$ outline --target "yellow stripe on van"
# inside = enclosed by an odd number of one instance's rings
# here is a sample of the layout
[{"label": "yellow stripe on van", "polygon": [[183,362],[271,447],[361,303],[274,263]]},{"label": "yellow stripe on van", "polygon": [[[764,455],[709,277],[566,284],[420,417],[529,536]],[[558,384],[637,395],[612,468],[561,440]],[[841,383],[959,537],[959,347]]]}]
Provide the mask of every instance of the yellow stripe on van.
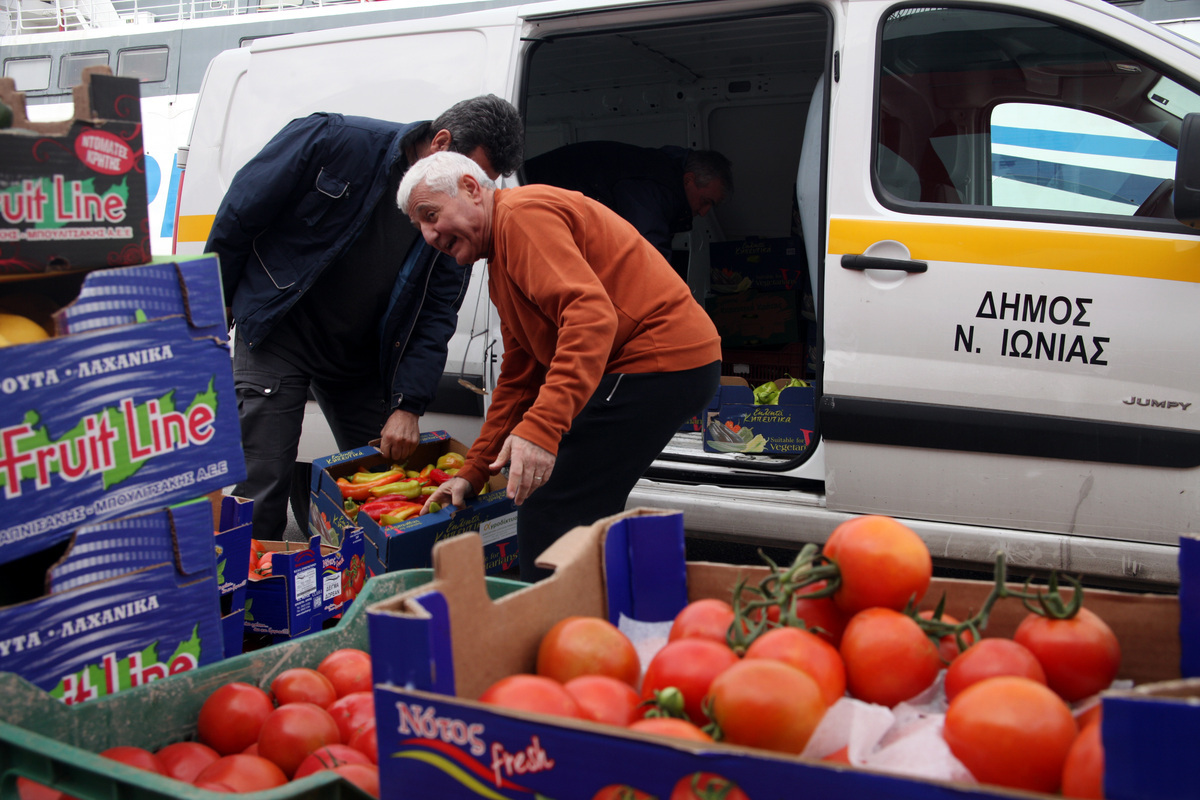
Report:
[{"label": "yellow stripe on van", "polygon": [[905,244],[914,260],[991,264],[1029,268],[1074,271],[1200,283],[1200,239],[1159,238],[1135,234],[991,227],[945,220],[934,223],[835,218],[830,221],[829,252],[841,254],[861,254],[871,245],[884,240],[894,240]]},{"label": "yellow stripe on van", "polygon": [[188,242],[196,242],[203,243],[207,240],[215,219],[215,215],[190,215],[178,217],[177,225],[177,242],[181,243]]}]

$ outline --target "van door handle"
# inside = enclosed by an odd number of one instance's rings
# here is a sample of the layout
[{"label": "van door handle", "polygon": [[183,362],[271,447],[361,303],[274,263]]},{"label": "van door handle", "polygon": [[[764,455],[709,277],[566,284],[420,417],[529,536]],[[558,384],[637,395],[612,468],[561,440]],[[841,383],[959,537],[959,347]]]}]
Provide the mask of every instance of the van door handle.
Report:
[{"label": "van door handle", "polygon": [[861,270],[873,269],[903,271],[911,273],[923,273],[927,271],[928,267],[927,263],[923,261],[875,257],[857,254],[846,254],[841,257],[841,266],[846,269]]}]

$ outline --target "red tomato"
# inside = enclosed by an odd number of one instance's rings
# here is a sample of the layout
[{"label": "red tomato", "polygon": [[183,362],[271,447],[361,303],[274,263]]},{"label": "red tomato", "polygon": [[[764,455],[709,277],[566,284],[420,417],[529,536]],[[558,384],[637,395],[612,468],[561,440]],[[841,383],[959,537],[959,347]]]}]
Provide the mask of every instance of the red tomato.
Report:
[{"label": "red tomato", "polygon": [[240,753],[257,740],[263,722],[275,709],[269,695],[261,689],[244,682],[233,682],[220,687],[210,694],[202,706],[198,718],[198,735],[201,742],[208,745],[222,755]]},{"label": "red tomato", "polygon": [[945,678],[945,689],[947,700],[952,700],[965,688],[986,678],[1003,675],[1022,676],[1046,685],[1046,676],[1039,662],[1027,648],[1010,639],[998,638],[985,638],[971,646],[951,663],[947,670]]},{"label": "red tomato", "polygon": [[[957,637],[951,633],[939,639],[938,648],[939,654],[944,664],[949,664],[959,655],[960,649]],[[943,613],[940,618],[942,622],[952,625],[958,625],[960,620],[951,615]],[[970,647],[974,640],[974,636],[970,631],[966,631],[961,635],[965,645]],[[934,612],[930,610],[919,611],[918,617],[928,620],[932,619]]]},{"label": "red tomato", "polygon": [[848,617],[841,610],[831,596],[812,598],[805,596],[825,587],[827,581],[820,581],[802,588],[793,596],[793,614],[795,618],[803,620],[807,629],[828,641],[835,647],[839,646]]},{"label": "red tomato", "polygon": [[890,517],[875,515],[866,515],[843,522],[833,531],[823,548],[824,555],[838,565],[842,583],[833,596],[838,607],[847,615],[852,615],[864,609],[879,606],[900,611],[911,601],[920,602],[928,588],[932,575],[932,561],[928,548],[915,532]]},{"label": "red tomato", "polygon": [[702,638],[685,638],[669,642],[656,653],[647,667],[642,683],[642,700],[653,700],[655,691],[673,687],[682,693],[684,700],[684,709],[689,719],[697,725],[707,724],[708,720],[701,706],[713,680],[718,674],[739,661],[738,656],[726,645]]},{"label": "red tomato", "polygon": [[669,717],[653,717],[636,720],[629,725],[629,730],[652,734],[667,736],[693,741],[712,742],[712,737],[695,724],[687,720]]},{"label": "red tomato", "polygon": [[540,675],[524,674],[516,674],[502,678],[491,685],[479,698],[480,702],[488,703],[512,709],[576,718],[584,718],[582,712],[574,699],[557,680]]},{"label": "red tomato", "polygon": [[296,702],[279,707],[271,713],[263,723],[259,738],[259,755],[273,762],[290,778],[307,755],[322,746],[341,742],[337,724],[328,711],[312,703]]},{"label": "red tomato", "polygon": [[822,757],[821,760],[824,761],[849,765],[851,764],[848,753],[848,744]]},{"label": "red tomato", "polygon": [[709,691],[710,715],[721,731],[725,742],[792,754],[800,754],[828,708],[820,688],[812,677],[791,665],[768,658],[741,660],[715,677]]},{"label": "red tomato", "polygon": [[184,741],[174,743],[159,749],[155,754],[163,765],[168,776],[187,783],[192,783],[200,771],[221,757],[217,751],[199,742]]},{"label": "red tomato", "polygon": [[848,689],[851,695],[861,700],[890,707],[914,697],[933,683],[943,665],[936,647],[912,618],[892,609],[877,607],[861,611],[850,619],[843,636],[840,652],[845,664]]},{"label": "red tomato", "polygon": [[339,698],[360,691],[372,691],[372,667],[370,655],[365,651],[354,648],[344,648],[333,651],[318,664],[317,669],[332,682]]},{"label": "red tomato", "polygon": [[1075,721],[1067,704],[1046,686],[1024,677],[1000,676],[985,679],[965,689],[949,704],[944,723],[944,737],[952,753],[980,782],[1037,792],[1052,793],[1058,791],[1067,754],[1076,736]]},{"label": "red tomato", "polygon": [[654,796],[630,786],[622,784],[611,784],[596,791],[591,800],[657,800]]},{"label": "red tomato", "polygon": [[325,675],[314,669],[303,667],[298,667],[285,670],[277,675],[271,682],[271,692],[279,706],[294,702],[308,702],[326,708],[337,699],[337,693],[332,683]]},{"label": "red tomato", "polygon": [[250,541],[249,568],[253,570],[257,567],[258,562],[266,551],[265,547],[261,541],[252,538]]},{"label": "red tomato", "polygon": [[1064,764],[1061,787],[1061,793],[1064,797],[1081,798],[1089,800],[1104,800],[1104,751],[1101,732],[1101,723],[1098,718],[1083,727],[1068,752]]},{"label": "red tomato", "polygon": [[293,776],[294,781],[316,772],[330,769],[343,764],[369,764],[373,763],[366,754],[346,744],[330,744],[319,748],[308,755],[297,768]]},{"label": "red tomato", "polygon": [[258,755],[258,742],[256,741],[240,752],[249,755]]},{"label": "red tomato", "polygon": [[749,800],[748,796],[733,782],[717,774],[704,772],[697,772],[682,777],[677,781],[668,800],[710,800],[715,797],[723,800]]},{"label": "red tomato", "polygon": [[277,765],[266,759],[256,755],[232,754],[221,758],[201,771],[193,784],[199,788],[226,793],[243,793],[270,789],[287,783],[287,778]]},{"label": "red tomato", "polygon": [[607,675],[580,675],[564,683],[564,688],[576,701],[585,718],[601,723],[620,726],[625,726],[640,716],[638,709],[641,699],[637,691],[627,683]]},{"label": "red tomato", "polygon": [[1119,642],[1110,627],[1098,616],[1086,608],[1081,608],[1073,619],[1055,620],[1031,612],[1020,624],[1012,638],[1032,651],[1045,670],[1048,686],[1069,702],[1076,702],[1108,688],[1117,675],[1121,657]]},{"label": "red tomato", "polygon": [[272,557],[275,551],[265,551],[251,570],[250,578],[254,579],[272,576]]},{"label": "red tomato", "polygon": [[783,662],[803,671],[817,682],[826,705],[830,706],[846,693],[846,673],[842,657],[834,646],[816,634],[799,628],[783,627],[768,631],[753,641],[744,654],[744,659],[767,658]]},{"label": "red tomato", "polygon": [[130,746],[115,746],[100,752],[101,756],[147,771],[163,775],[168,774],[165,766],[155,754],[143,748]]},{"label": "red tomato", "polygon": [[734,620],[735,614],[731,604],[718,598],[707,598],[693,601],[687,604],[675,617],[668,636],[668,641],[691,637],[705,638],[725,644],[730,626]]},{"label": "red tomato", "polygon": [[635,646],[615,625],[600,617],[569,616],[553,625],[540,642],[537,655],[536,673],[564,683],[572,678],[585,674],[606,674],[636,687],[640,676],[640,662]]},{"label": "red tomato", "polygon": [[359,729],[348,742],[350,746],[367,755],[372,763],[378,764],[378,748],[376,730],[376,724],[374,720]]},{"label": "red tomato", "polygon": [[327,709],[337,723],[342,742],[348,743],[357,731],[369,723],[374,724],[375,718],[375,710],[373,692],[365,691],[350,694],[336,700]]},{"label": "red tomato", "polygon": [[17,777],[16,786],[19,800],[76,800],[72,796],[66,795],[60,791],[23,777]]},{"label": "red tomato", "polygon": [[351,764],[345,764],[333,768],[333,771],[348,780],[364,792],[373,797],[379,798],[380,792],[378,769],[373,765]]}]

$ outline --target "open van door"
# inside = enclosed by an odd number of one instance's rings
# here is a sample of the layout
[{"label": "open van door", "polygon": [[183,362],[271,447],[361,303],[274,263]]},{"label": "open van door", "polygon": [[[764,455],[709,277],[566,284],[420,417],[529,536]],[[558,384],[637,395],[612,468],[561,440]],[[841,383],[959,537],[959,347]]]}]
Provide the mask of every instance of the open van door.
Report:
[{"label": "open van door", "polygon": [[1200,519],[1200,326],[1200,237],[1173,219],[1170,199],[1182,120],[1200,108],[1200,85],[1183,74],[1195,48],[1182,40],[1171,48],[1113,10],[1077,5],[1070,20],[1029,12],[1027,3],[897,9],[885,3],[850,4],[848,24],[859,32],[878,31],[874,54],[858,49],[826,86],[834,112],[829,137],[828,240],[823,262],[824,367],[819,422],[825,450],[828,508],[950,522],[1172,545]]}]

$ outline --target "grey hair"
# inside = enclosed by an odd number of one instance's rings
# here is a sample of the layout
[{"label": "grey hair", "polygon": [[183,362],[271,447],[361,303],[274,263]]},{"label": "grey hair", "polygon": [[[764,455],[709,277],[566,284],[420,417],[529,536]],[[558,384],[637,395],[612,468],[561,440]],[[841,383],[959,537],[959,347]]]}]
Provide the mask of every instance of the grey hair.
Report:
[{"label": "grey hair", "polygon": [[397,205],[402,212],[410,216],[408,210],[411,194],[418,185],[425,184],[430,191],[445,194],[452,197],[457,195],[461,178],[469,174],[485,188],[495,189],[496,185],[476,162],[464,155],[448,151],[442,151],[430,155],[419,160],[408,169],[401,182],[397,194]]}]

